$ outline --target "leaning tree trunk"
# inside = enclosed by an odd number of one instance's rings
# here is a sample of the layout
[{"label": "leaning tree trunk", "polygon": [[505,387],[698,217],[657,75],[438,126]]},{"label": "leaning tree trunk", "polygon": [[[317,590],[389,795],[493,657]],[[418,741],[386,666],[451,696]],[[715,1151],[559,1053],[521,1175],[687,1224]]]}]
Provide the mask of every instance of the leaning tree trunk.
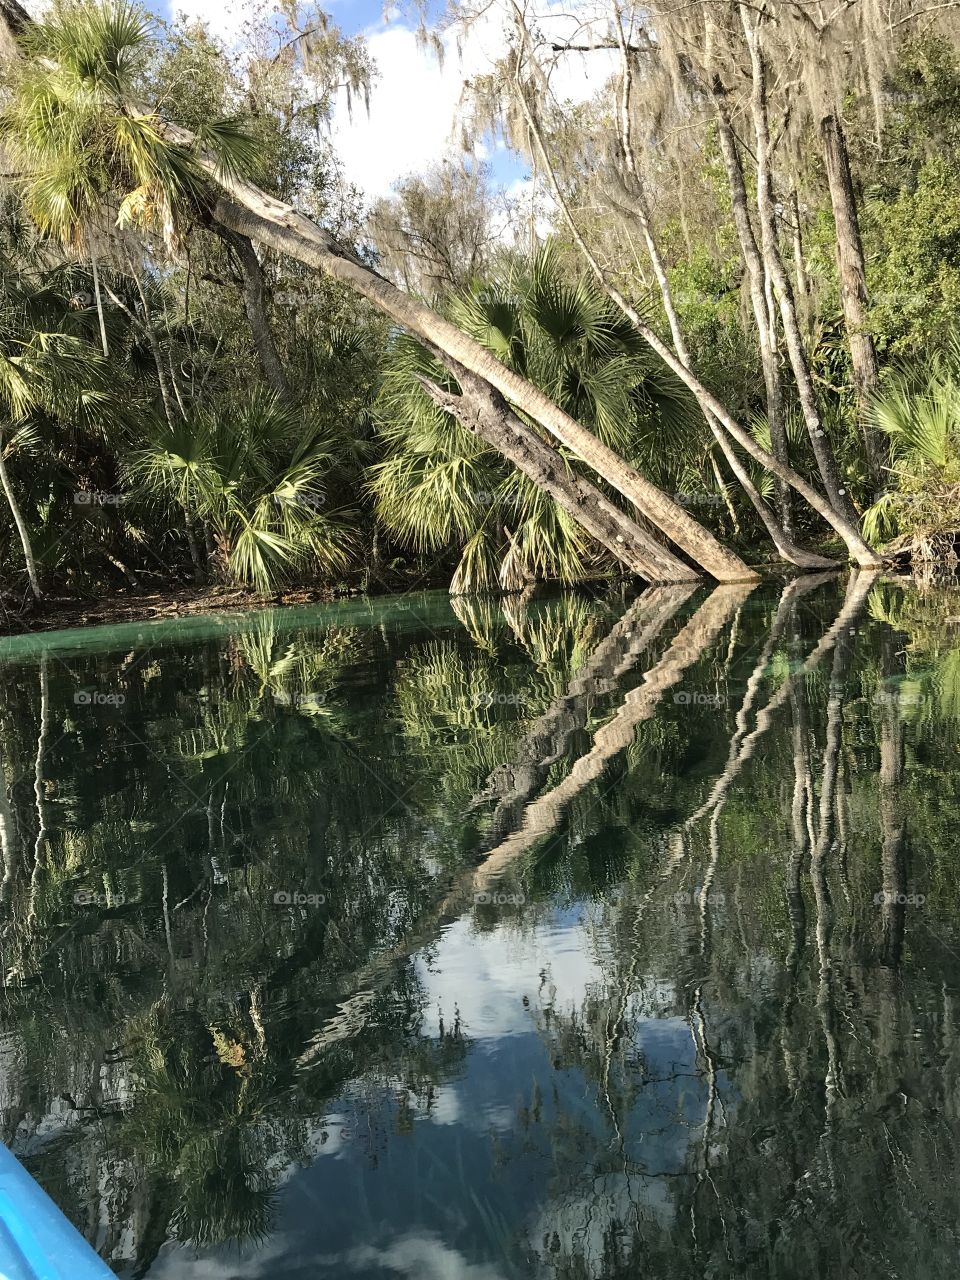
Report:
[{"label": "leaning tree trunk", "polygon": [[825,166],[835,223],[841,299],[850,349],[853,374],[868,465],[875,481],[883,461],[876,437],[870,427],[867,411],[878,385],[878,371],[875,344],[867,326],[868,299],[864,254],[848,153],[842,125],[837,115],[829,114],[821,118],[820,127]]},{"label": "leaning tree trunk", "polygon": [[0,483],[21,542],[31,591],[35,600],[40,602],[42,594],[28,527],[25,521],[11,484],[4,456],[2,435],[0,437]]},{"label": "leaning tree trunk", "polygon": [[457,363],[435,352],[459,383],[460,395],[450,392],[423,376],[420,383],[438,406],[453,416],[466,430],[482,438],[547,493],[594,538],[614,554],[627,568],[652,583],[697,581],[697,574],[660,544],[588,482],[571,470],[561,455],[517,417],[501,394]]},{"label": "leaning tree trunk", "polygon": [[[201,157],[202,164],[230,190],[235,199],[215,197],[211,213],[223,225],[319,270],[348,286],[427,344],[497,390],[526,415],[546,429],[626,498],[696,563],[720,581],[755,581],[759,576],[663,492],[639,474],[604,443],[569,416],[536,387],[500,363],[487,349],[414,297],[400,291],[309,219],[248,183],[225,179],[213,161]],[[164,130],[174,140],[185,141],[192,136],[178,126],[164,125]]]},{"label": "leaning tree trunk", "polygon": [[289,396],[288,382],[278,354],[266,307],[263,270],[249,237],[238,234],[214,222],[212,229],[236,252],[242,275],[244,305],[254,345],[263,374],[270,387],[283,399]]},{"label": "leaning tree trunk", "polygon": [[824,487],[834,509],[852,521],[856,517],[850,498],[840,480],[835,459],[820,418],[812,376],[798,321],[792,286],[779,249],[770,161],[770,138],[767,96],[767,69],[761,41],[760,19],[752,21],[742,4],[740,13],[750,57],[752,78],[751,109],[756,142],[757,196],[763,260],[775,290],[789,356],[796,383],[802,412]]}]

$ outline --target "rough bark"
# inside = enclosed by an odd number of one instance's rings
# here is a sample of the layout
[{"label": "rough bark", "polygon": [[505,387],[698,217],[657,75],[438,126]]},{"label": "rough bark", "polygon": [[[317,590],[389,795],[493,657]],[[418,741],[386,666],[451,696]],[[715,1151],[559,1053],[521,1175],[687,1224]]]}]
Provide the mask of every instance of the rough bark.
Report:
[{"label": "rough bark", "polygon": [[238,234],[214,222],[212,229],[234,250],[239,262],[242,276],[244,305],[254,345],[263,374],[268,384],[279,396],[286,398],[289,394],[288,382],[278,354],[266,308],[263,269],[249,237]]},{"label": "rough bark", "polygon": [[829,114],[821,118],[820,129],[826,172],[834,217],[843,314],[849,342],[853,375],[867,460],[873,477],[877,478],[882,461],[876,437],[869,425],[867,410],[878,386],[878,369],[875,345],[867,326],[868,297],[864,254],[848,153],[842,125],[837,115]]},{"label": "rough bark", "polygon": [[420,383],[439,407],[453,415],[465,430],[479,436],[544,490],[600,544],[612,552],[630,571],[652,583],[696,581],[698,574],[649,535],[591,484],[569,469],[561,455],[512,412],[505,399],[480,379],[448,358],[444,362],[460,385],[460,396],[423,377]]}]

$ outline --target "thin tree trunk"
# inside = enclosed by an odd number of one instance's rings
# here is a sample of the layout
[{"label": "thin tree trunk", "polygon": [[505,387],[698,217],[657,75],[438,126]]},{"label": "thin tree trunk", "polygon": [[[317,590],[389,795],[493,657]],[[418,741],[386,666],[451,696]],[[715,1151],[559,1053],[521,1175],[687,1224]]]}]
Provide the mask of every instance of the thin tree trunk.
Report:
[{"label": "thin tree trunk", "polygon": [[878,388],[877,357],[873,338],[868,329],[868,299],[864,254],[848,153],[842,125],[837,115],[828,114],[821,119],[820,128],[824,159],[836,230],[837,257],[839,266],[841,301],[850,349],[852,368],[866,455],[872,478],[876,481],[883,461],[876,437],[869,424],[867,410]]},{"label": "thin tree trunk", "polygon": [[757,198],[761,235],[761,248],[765,266],[774,287],[788,352],[804,419],[826,493],[834,509],[852,523],[856,517],[850,498],[841,482],[834,457],[820,418],[813,381],[798,322],[792,286],[783,262],[778,244],[770,162],[770,138],[767,99],[767,70],[762,46],[760,21],[753,22],[745,6],[740,5],[740,16],[750,56],[752,80],[751,109],[756,141],[757,181]]},{"label": "thin tree trunk", "polygon": [[147,298],[138,274],[134,271],[134,279],[140,299],[143,312],[143,319],[139,324],[146,335],[156,369],[163,408],[168,427],[174,428],[174,413],[167,376],[163,366],[163,357],[150,314]]},{"label": "thin tree trunk", "polygon": [[43,598],[28,527],[24,519],[11,484],[4,455],[4,444],[0,433],[0,484],[2,488],[21,542],[31,591],[35,600],[39,602]]},{"label": "thin tree trunk", "polygon": [[238,234],[219,224],[214,224],[213,229],[236,253],[242,271],[244,305],[255,348],[265,379],[274,391],[282,398],[289,397],[289,385],[277,351],[273,334],[265,304],[263,271],[258,257],[249,237]]},{"label": "thin tree trunk", "polygon": [[454,416],[465,429],[485,440],[548,494],[588,532],[630,570],[652,583],[695,581],[698,574],[655,540],[592,485],[571,471],[562,457],[514,414],[505,399],[479,378],[447,358],[443,360],[460,385],[461,395],[449,392],[427,378],[420,378],[422,386],[440,408]]},{"label": "thin tree trunk", "polygon": [[109,358],[109,351],[102,297],[97,258],[91,255],[92,273],[96,306],[103,354],[105,358]]},{"label": "thin tree trunk", "polygon": [[791,231],[794,261],[794,270],[799,315],[806,337],[810,334],[812,318],[811,313],[811,295],[809,279],[804,258],[799,199],[795,186],[791,193],[791,209],[793,220]]},{"label": "thin tree trunk", "polygon": [[[784,419],[783,397],[778,354],[771,340],[771,316],[767,303],[764,268],[750,216],[747,192],[737,140],[731,123],[725,88],[719,78],[708,68],[708,78],[717,121],[720,148],[727,174],[733,218],[749,280],[751,301],[756,324],[765,390],[766,407],[773,455],[783,463],[790,463]],[[792,537],[793,515],[789,485],[781,479],[778,483],[779,506],[784,532],[788,537]]]},{"label": "thin tree trunk", "polygon": [[[620,139],[622,154],[637,216],[661,295],[676,354],[689,371],[693,367],[679,321],[668,276],[655,237],[633,148],[631,110],[632,74],[628,48],[619,7],[615,7],[616,30],[621,56]],[[832,561],[804,550],[796,545],[784,526],[779,524],[754,485],[721,424],[703,399],[697,396],[702,413],[732,472],[750,501],[779,554],[790,563],[807,569],[832,567]],[[781,463],[787,464],[786,438],[781,413],[778,372],[775,352],[771,355],[767,333],[759,312],[757,316],[762,355],[765,351],[764,370],[768,393],[767,400],[774,454]],[[788,520],[790,515],[789,486],[781,480],[781,510]],[[534,128],[522,85],[517,85],[529,125]],[[734,147],[741,188],[743,179]],[[747,215],[746,227],[752,240],[752,231]],[[759,258],[754,240],[753,251],[759,267]],[[539,146],[543,146],[541,134],[536,130]],[[746,194],[743,190],[743,207],[746,212]]]}]

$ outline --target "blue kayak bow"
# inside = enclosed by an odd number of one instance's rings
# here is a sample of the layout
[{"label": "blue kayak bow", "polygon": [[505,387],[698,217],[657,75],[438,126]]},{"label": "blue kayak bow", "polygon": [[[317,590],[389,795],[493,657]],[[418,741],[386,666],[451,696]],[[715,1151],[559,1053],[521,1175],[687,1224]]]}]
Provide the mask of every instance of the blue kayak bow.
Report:
[{"label": "blue kayak bow", "polygon": [[87,1243],[52,1200],[25,1170],[4,1145],[0,1144],[0,1280],[116,1280],[112,1272]]}]

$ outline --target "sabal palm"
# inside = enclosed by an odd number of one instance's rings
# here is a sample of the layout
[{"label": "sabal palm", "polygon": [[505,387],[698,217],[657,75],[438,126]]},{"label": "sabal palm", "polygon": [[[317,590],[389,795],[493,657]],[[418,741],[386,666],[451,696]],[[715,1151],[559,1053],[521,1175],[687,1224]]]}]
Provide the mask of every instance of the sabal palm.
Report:
[{"label": "sabal palm", "polygon": [[[24,58],[18,62],[8,104],[0,116],[0,136],[18,174],[26,209],[41,231],[64,241],[78,243],[90,223],[112,220],[158,231],[169,241],[204,188],[204,180],[191,150],[164,137],[157,116],[130,108],[141,96],[155,21],[133,4],[79,5],[61,2],[22,35]],[[198,144],[216,155],[224,169],[234,173],[248,170],[255,161],[255,146],[234,118],[210,121],[198,133]]]},{"label": "sabal palm", "polygon": [[[387,457],[372,469],[370,484],[381,520],[393,533],[419,551],[460,552],[452,592],[518,588],[528,581],[553,577],[572,582],[598,562],[598,553],[568,514],[536,485],[503,462],[502,458],[437,408],[423,388],[423,378],[456,391],[447,373],[411,338],[397,338],[385,367],[377,414]],[[553,249],[546,247],[529,270],[515,270],[452,300],[448,306],[454,322],[508,365],[541,387],[565,410],[633,460],[663,458],[666,440],[681,441],[694,422],[685,393],[661,372],[654,372],[638,336],[591,284],[565,280]]]},{"label": "sabal palm", "polygon": [[919,369],[908,367],[892,371],[870,408],[871,422],[890,439],[891,469],[897,488],[883,495],[864,515],[864,530],[867,537],[880,541],[898,532],[928,537],[939,532],[955,532],[960,525],[960,347],[956,344]]},{"label": "sabal palm", "polygon": [[244,403],[197,411],[190,419],[170,426],[160,420],[148,427],[148,442],[130,453],[124,471],[134,490],[148,498],[164,500],[179,508],[189,520],[198,519],[206,525],[215,547],[218,572],[226,580],[269,590],[277,581],[311,565],[333,573],[346,568],[354,539],[347,512],[332,512],[323,483],[335,458],[329,444],[303,424],[303,416],[271,393],[256,392]]}]

